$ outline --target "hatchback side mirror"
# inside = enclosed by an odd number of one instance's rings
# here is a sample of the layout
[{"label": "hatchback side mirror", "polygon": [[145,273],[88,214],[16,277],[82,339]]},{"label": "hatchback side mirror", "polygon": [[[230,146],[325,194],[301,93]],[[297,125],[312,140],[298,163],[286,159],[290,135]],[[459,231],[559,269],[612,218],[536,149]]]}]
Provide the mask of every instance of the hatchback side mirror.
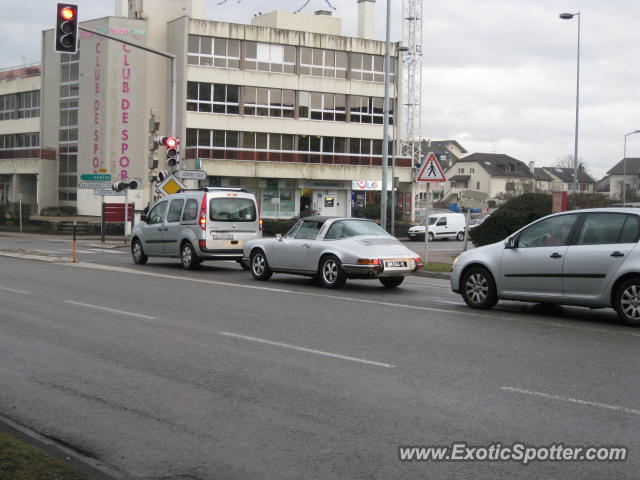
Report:
[{"label": "hatchback side mirror", "polygon": [[282,235],[280,234],[276,234],[275,237],[277,241],[282,241]]},{"label": "hatchback side mirror", "polygon": [[141,214],[140,220],[143,222],[148,223],[149,219],[149,217],[148,216],[143,214],[142,216]]},{"label": "hatchback side mirror", "polygon": [[509,237],[505,242],[505,248],[508,249],[512,249],[516,248],[516,237]]}]

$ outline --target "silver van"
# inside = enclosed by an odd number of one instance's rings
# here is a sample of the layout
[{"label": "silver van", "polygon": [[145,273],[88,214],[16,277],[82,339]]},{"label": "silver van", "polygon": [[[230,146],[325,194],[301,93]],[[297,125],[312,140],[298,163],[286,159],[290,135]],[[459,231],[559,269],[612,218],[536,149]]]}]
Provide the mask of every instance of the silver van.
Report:
[{"label": "silver van", "polygon": [[180,258],[184,269],[195,269],[203,260],[235,260],[245,268],[241,261],[245,242],[262,236],[262,225],[255,196],[246,190],[238,188],[204,187],[200,189],[189,189],[163,198],[155,203],[133,228],[131,239],[131,250],[134,263],[145,264],[150,256]]}]

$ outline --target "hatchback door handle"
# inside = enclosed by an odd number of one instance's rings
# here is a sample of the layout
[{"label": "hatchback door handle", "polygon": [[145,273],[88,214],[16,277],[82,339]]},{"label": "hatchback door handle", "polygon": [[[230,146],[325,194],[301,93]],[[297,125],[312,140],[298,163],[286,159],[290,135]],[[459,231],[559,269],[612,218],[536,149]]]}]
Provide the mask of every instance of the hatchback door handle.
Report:
[{"label": "hatchback door handle", "polygon": [[616,251],[611,254],[612,257],[622,257],[625,255],[619,251]]},{"label": "hatchback door handle", "polygon": [[556,252],[552,254],[551,253],[550,258],[562,258],[562,255]]}]

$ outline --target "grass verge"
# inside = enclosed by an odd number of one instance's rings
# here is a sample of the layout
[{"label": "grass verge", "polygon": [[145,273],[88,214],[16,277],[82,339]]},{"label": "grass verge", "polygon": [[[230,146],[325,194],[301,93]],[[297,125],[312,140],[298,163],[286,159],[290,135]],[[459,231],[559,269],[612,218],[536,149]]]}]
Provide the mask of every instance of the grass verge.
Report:
[{"label": "grass verge", "polygon": [[437,272],[450,272],[451,270],[452,264],[448,263],[436,262],[428,262],[423,266],[422,271]]},{"label": "grass verge", "polygon": [[41,450],[18,439],[8,433],[0,431],[0,480],[84,480],[85,478],[72,467],[64,462],[50,457]]}]

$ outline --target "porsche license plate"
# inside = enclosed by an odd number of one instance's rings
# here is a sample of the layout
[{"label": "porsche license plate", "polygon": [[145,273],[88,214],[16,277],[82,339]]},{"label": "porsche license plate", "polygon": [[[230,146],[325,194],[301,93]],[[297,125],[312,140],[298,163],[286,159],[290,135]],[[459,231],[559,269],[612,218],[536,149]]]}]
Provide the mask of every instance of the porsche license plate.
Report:
[{"label": "porsche license plate", "polygon": [[385,268],[407,268],[407,261],[405,260],[394,260],[392,261],[386,261],[384,262]]}]

